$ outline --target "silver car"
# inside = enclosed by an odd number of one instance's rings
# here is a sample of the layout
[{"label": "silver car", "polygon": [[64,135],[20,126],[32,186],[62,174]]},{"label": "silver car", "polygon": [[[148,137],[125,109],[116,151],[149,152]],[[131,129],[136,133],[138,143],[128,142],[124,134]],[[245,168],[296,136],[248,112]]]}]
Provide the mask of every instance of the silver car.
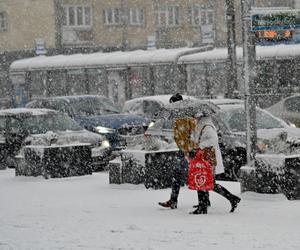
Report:
[{"label": "silver car", "polygon": [[[123,111],[129,113],[142,116],[151,119],[155,118],[155,115],[163,109],[169,105],[169,99],[170,99],[172,95],[157,95],[155,96],[146,96],[142,97],[134,98],[125,102],[124,104]],[[184,100],[190,99],[191,100],[196,100],[196,98],[189,96],[184,95],[182,96]]]},{"label": "silver car", "polygon": [[266,109],[267,110],[274,115],[284,120],[289,124],[295,127],[300,127],[300,94],[299,94],[284,99],[280,101],[272,106]]}]

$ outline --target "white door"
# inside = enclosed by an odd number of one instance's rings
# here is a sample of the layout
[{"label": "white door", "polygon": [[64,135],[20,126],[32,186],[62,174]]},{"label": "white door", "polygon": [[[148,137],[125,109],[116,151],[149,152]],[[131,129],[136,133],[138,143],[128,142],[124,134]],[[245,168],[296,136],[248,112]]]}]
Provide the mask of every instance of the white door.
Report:
[{"label": "white door", "polygon": [[121,71],[108,71],[108,95],[111,100],[116,104],[123,105],[123,104],[125,101],[125,82],[123,76],[122,78],[123,72]]}]

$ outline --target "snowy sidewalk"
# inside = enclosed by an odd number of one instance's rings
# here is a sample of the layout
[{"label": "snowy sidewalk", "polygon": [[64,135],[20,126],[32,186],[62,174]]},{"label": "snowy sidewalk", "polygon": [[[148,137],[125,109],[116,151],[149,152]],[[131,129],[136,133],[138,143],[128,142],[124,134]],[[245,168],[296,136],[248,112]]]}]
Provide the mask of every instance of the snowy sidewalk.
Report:
[{"label": "snowy sidewalk", "polygon": [[[207,215],[193,215],[187,214],[197,202],[196,192],[183,188],[179,198],[178,210],[169,210],[158,207],[157,202],[164,201],[169,198],[170,189],[157,190],[147,189],[142,185],[137,186],[128,184],[116,185],[108,185],[108,173],[96,173],[91,176],[85,176],[60,179],[49,179],[26,177],[14,177],[14,170],[9,169],[0,171],[0,250],[19,249],[23,250],[56,249],[88,249],[161,250],[168,249],[177,250],[200,249],[207,250],[214,249],[233,250],[258,249],[295,250],[300,248],[300,201],[289,201],[282,195],[267,195],[251,193],[245,193],[241,195],[242,201],[234,214],[228,212],[230,208],[229,202],[217,194],[211,192],[211,206]],[[226,187],[234,193],[240,195],[238,183],[224,183]]]}]

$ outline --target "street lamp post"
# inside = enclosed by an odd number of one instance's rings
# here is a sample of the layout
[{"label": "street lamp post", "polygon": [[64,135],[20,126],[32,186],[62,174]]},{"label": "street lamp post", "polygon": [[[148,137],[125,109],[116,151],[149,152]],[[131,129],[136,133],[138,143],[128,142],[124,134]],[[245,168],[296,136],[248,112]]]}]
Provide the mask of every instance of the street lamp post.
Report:
[{"label": "street lamp post", "polygon": [[245,87],[245,100],[246,122],[246,133],[247,141],[246,139],[247,149],[247,164],[252,165],[254,161],[255,157],[257,140],[256,115],[256,102],[254,77],[255,71],[255,39],[254,34],[251,30],[251,18],[250,14],[251,8],[251,0],[241,0],[242,13],[243,41],[243,72]]},{"label": "street lamp post", "polygon": [[235,13],[234,0],[226,0],[226,16],[227,24],[226,22],[227,28],[227,41],[228,55],[227,62],[228,60],[227,66],[228,64],[227,73],[227,90],[226,97],[231,98],[235,97],[235,91],[236,91],[238,87],[237,80],[237,70],[236,49],[236,43],[235,22]]}]

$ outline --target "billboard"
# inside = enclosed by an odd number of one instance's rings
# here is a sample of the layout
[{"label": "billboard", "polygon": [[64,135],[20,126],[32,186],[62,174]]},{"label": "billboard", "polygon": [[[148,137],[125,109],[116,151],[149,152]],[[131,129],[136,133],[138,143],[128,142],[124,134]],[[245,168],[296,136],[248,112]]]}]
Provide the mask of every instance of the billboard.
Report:
[{"label": "billboard", "polygon": [[259,31],[263,31],[274,30],[272,31],[281,30],[291,30],[300,29],[300,10],[274,9],[253,9],[251,12],[251,30],[254,32]]}]

